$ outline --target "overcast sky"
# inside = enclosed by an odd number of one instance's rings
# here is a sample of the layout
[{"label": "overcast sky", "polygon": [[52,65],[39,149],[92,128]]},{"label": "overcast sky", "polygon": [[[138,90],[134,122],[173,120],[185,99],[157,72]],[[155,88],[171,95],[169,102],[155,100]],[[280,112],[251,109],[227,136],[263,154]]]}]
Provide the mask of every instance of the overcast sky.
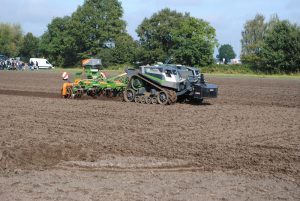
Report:
[{"label": "overcast sky", "polygon": [[[220,44],[229,44],[233,46],[235,51],[239,56],[241,48],[240,46],[241,32],[246,21],[254,18],[257,13],[263,14],[268,20],[271,15],[277,13],[280,19],[287,19],[293,23],[300,25],[300,0],[121,0],[124,11],[124,20],[126,20],[128,33],[137,39],[135,31],[137,27],[145,17],[150,17],[153,13],[157,12],[166,7],[182,12],[189,12],[192,16],[206,20],[216,29],[217,34],[217,38]],[[21,25],[24,33],[31,32],[37,36],[41,35],[47,30],[47,25],[55,17],[62,17],[70,14],[75,11],[78,6],[83,4],[84,0],[0,0],[0,23],[17,23]]]}]

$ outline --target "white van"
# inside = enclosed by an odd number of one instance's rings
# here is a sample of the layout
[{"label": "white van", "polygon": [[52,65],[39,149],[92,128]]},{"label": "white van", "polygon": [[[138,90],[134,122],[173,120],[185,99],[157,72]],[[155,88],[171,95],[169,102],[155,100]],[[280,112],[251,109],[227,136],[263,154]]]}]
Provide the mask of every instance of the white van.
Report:
[{"label": "white van", "polygon": [[[33,67],[36,69],[52,69],[54,68],[52,64],[47,61],[46,59],[42,58],[30,58],[29,62],[29,66],[33,61]],[[38,66],[36,65],[37,63],[38,65]]]}]

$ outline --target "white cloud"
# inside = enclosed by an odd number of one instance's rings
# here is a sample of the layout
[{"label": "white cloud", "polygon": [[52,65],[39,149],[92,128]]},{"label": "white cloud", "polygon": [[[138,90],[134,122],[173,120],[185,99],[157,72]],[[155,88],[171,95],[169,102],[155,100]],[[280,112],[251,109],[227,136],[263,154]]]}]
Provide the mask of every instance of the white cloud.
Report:
[{"label": "white cloud", "polygon": [[70,3],[65,1],[55,0],[1,0],[1,8],[6,8],[1,10],[1,15],[0,22],[4,23],[8,23],[21,24],[22,27],[25,33],[28,32],[32,32],[36,35],[41,35],[47,28],[47,24],[51,22],[54,17],[62,17],[66,15],[70,15],[74,11],[76,10],[78,3],[82,0],[74,0]]}]

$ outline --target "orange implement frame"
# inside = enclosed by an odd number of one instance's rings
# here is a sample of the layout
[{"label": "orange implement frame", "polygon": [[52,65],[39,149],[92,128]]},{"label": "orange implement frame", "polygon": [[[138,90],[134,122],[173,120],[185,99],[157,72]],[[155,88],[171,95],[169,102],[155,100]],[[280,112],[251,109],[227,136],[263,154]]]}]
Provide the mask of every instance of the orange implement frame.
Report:
[{"label": "orange implement frame", "polygon": [[67,89],[68,87],[72,87],[73,85],[73,83],[64,83],[63,85],[62,92],[62,96],[66,96],[67,94]]}]

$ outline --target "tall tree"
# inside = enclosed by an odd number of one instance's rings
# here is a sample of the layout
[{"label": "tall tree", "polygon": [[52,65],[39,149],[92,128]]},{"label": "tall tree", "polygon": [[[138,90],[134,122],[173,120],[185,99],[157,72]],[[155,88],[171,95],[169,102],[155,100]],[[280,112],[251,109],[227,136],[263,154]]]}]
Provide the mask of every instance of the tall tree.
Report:
[{"label": "tall tree", "polygon": [[115,38],[115,43],[116,45],[114,49],[113,50],[113,63],[118,64],[129,63],[133,63],[135,59],[136,51],[138,47],[138,45],[129,34],[125,33],[124,33],[122,34],[121,34]]},{"label": "tall tree", "polygon": [[166,8],[157,13],[153,14],[151,18],[145,18],[136,30],[140,39],[143,55],[142,59],[144,63],[151,63],[159,61],[165,61],[168,57],[172,57],[174,62],[178,62],[191,65],[205,65],[212,62],[213,49],[216,43],[215,36],[215,30],[205,21],[191,17],[188,13],[183,14]]},{"label": "tall tree", "polygon": [[219,51],[219,55],[218,53],[217,58],[220,60],[218,61],[223,61],[224,58],[225,60],[226,65],[227,63],[231,61],[230,60],[235,58],[236,56],[236,55],[231,45],[227,44],[223,45],[221,45],[218,51]]},{"label": "tall tree", "polygon": [[209,65],[213,63],[213,55],[214,49],[217,44],[215,29],[209,25],[209,23],[203,20],[192,17],[186,17],[179,25],[179,29],[172,29],[171,33],[172,39],[173,37],[174,44],[170,52],[175,57],[175,61],[182,64],[194,66],[195,65],[201,66],[205,66]]},{"label": "tall tree", "polygon": [[[131,48],[136,44],[126,31],[126,23],[122,20],[123,14],[123,10],[121,4],[118,0],[85,0],[83,5],[78,7],[71,17],[67,16],[63,18],[55,18],[48,26],[48,31],[42,36],[41,49],[43,53],[47,55],[57,62],[57,65],[74,65],[74,63],[78,63],[81,59],[93,57],[100,57],[105,65],[122,62],[127,62],[131,61],[133,56],[129,56],[134,48]],[[111,46],[107,46],[108,43],[114,44]]]},{"label": "tall tree", "polygon": [[244,63],[258,63],[260,62],[260,58],[259,56],[261,49],[263,41],[263,39],[266,29],[265,18],[263,15],[257,14],[253,20],[251,20],[247,21],[242,32],[242,38],[241,43],[242,47],[241,58]]},{"label": "tall tree", "polygon": [[140,39],[141,46],[147,53],[144,58],[146,63],[152,63],[158,61],[164,61],[166,58],[172,56],[170,51],[173,47],[174,43],[171,32],[172,32],[172,29],[179,29],[180,22],[185,18],[188,17],[188,14],[184,14],[174,11],[169,10],[171,9],[166,8],[157,13],[153,14],[151,18],[145,18],[141,24],[138,27],[136,31]]},{"label": "tall tree", "polygon": [[264,43],[262,47],[261,54],[262,61],[261,66],[262,70],[269,72],[299,72],[300,68],[300,27],[294,24],[292,24],[288,21],[276,21],[272,26],[266,33],[266,35],[264,39]]},{"label": "tall tree", "polygon": [[51,23],[48,25],[48,29],[42,37],[41,39],[41,43],[40,47],[41,51],[50,61],[54,61],[53,63],[58,66],[65,66],[72,65],[77,62],[77,56],[76,52],[77,48],[75,43],[75,39],[70,32],[70,17],[66,16],[62,18],[58,17],[53,19]]},{"label": "tall tree", "polygon": [[10,24],[0,23],[0,52],[1,54],[5,54],[7,56],[14,57],[19,55],[19,51],[20,45],[22,41],[22,30],[20,25],[14,25]]},{"label": "tall tree", "polygon": [[268,22],[264,22],[264,16],[257,15],[254,20],[246,21],[245,29],[242,33],[243,37],[242,41],[242,61],[249,64],[257,70],[271,73],[278,72],[299,72],[300,60],[300,29],[298,25],[292,24],[287,20],[281,21],[277,15],[273,15]]},{"label": "tall tree", "polygon": [[20,48],[20,55],[24,61],[29,61],[30,58],[34,57],[38,57],[39,49],[39,38],[34,36],[31,32],[28,32],[23,38]]},{"label": "tall tree", "polygon": [[84,4],[78,7],[77,11],[73,13],[71,19],[70,30],[71,34],[75,37],[79,53],[82,58],[99,55],[101,58],[101,51],[104,47],[103,46],[107,41],[111,41],[115,42],[116,38],[121,34],[124,34],[126,31],[126,23],[122,20],[123,14],[123,10],[121,4],[118,0],[85,0]]}]

